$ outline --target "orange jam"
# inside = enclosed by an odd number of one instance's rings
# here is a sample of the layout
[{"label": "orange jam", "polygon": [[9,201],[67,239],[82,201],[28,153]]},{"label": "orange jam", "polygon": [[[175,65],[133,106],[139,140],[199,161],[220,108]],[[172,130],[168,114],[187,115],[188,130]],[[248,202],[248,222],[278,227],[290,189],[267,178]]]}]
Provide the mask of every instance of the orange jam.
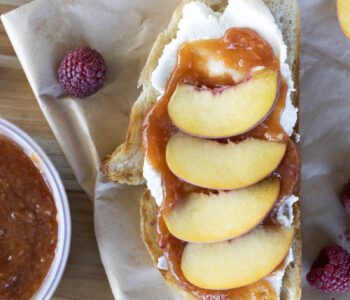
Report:
[{"label": "orange jam", "polygon": [[25,153],[21,147],[0,133],[0,252],[0,300],[7,300],[18,299],[23,300],[32,299],[34,295],[42,285],[54,259],[58,238],[57,208],[51,191],[45,179],[31,158]]},{"label": "orange jam", "polygon": [[[167,142],[171,136],[179,130],[171,121],[168,114],[168,103],[178,84],[185,83],[201,87],[218,88],[235,85],[249,78],[252,68],[259,66],[264,66],[270,69],[279,71],[279,61],[275,56],[270,45],[253,30],[246,28],[232,28],[227,30],[224,36],[218,39],[202,40],[184,43],[178,51],[176,64],[167,83],[165,92],[161,99],[153,105],[146,116],[143,124],[142,141],[143,148],[146,158],[153,168],[161,174],[164,200],[158,211],[157,220],[157,230],[159,246],[162,250],[168,266],[179,286],[199,299],[276,299],[276,293],[267,281],[263,279],[257,282],[244,287],[228,290],[208,290],[197,287],[188,282],[181,271],[181,256],[186,242],[178,239],[171,235],[166,226],[162,216],[165,211],[170,210],[188,194],[192,192],[199,192],[208,193],[210,190],[192,185],[183,181],[174,175],[167,166],[165,153]],[[287,144],[287,151],[281,163],[272,175],[280,178],[281,184],[279,198],[269,216],[265,219],[263,223],[276,224],[276,213],[281,204],[292,194],[300,172],[300,157],[297,147],[284,131],[280,124],[280,117],[285,106],[287,86],[283,78],[281,78],[281,86],[278,100],[274,109],[265,121],[246,133],[230,138],[231,141],[238,141],[251,137],[273,141],[283,142]],[[218,61],[227,69],[231,70],[230,74],[226,73],[218,75],[211,73],[208,67],[209,60]],[[218,141],[227,143],[227,138]]]}]

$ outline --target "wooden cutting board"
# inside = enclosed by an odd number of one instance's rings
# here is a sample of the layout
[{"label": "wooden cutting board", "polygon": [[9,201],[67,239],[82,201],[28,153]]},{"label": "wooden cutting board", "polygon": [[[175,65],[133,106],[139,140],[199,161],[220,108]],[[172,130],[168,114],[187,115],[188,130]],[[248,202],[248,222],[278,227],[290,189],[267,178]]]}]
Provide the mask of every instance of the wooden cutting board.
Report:
[{"label": "wooden cutting board", "polygon": [[[4,118],[18,126],[32,136],[50,157],[60,174],[66,189],[70,205],[72,220],[72,237],[70,254],[64,275],[52,299],[57,300],[75,299],[80,300],[99,299],[107,300],[113,298],[99,255],[94,233],[93,222],[93,210],[92,205],[87,196],[82,190],[78,184],[69,165],[66,160],[60,147],[54,137],[49,126],[40,109],[19,62],[3,27],[0,21],[0,117]],[[26,0],[0,0],[0,15],[30,1]]]}]

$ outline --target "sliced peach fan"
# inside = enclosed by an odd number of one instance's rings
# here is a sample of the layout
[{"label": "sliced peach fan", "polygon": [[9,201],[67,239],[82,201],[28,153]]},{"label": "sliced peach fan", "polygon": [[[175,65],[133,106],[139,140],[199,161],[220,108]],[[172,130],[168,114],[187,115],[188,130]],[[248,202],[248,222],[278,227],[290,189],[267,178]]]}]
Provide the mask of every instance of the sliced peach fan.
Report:
[{"label": "sliced peach fan", "polygon": [[[197,298],[216,297],[223,299],[245,299],[247,295],[276,295],[275,291],[263,277],[273,270],[277,265],[266,268],[267,273],[261,274],[260,278],[226,286],[227,290],[221,290],[209,285],[203,286],[191,281],[189,273],[184,274],[181,261],[184,249],[190,244],[176,237],[170,233],[169,229],[175,230],[170,224],[168,228],[164,220],[182,206],[189,197],[200,194],[203,198],[221,195],[218,189],[242,188],[256,183],[272,173],[273,177],[280,179],[280,188],[278,198],[272,208],[264,208],[266,217],[260,215],[262,226],[272,225],[277,228],[275,215],[283,201],[290,196],[298,179],[300,164],[299,153],[294,143],[284,131],[280,123],[280,115],[284,109],[287,90],[287,85],[283,77],[279,76],[279,87],[276,79],[269,81],[271,90],[261,98],[268,103],[258,117],[249,121],[247,132],[242,133],[242,128],[238,129],[239,134],[224,140],[207,140],[197,136],[206,136],[204,128],[196,137],[181,133],[170,117],[168,111],[168,105],[177,87],[190,87],[190,100],[195,108],[196,92],[220,89],[220,93],[212,93],[207,102],[213,102],[211,96],[221,96],[233,86],[232,91],[243,85],[249,86],[254,80],[253,76],[248,77],[256,67],[262,67],[271,74],[279,74],[279,60],[275,57],[271,46],[254,31],[246,28],[232,28],[227,30],[224,36],[218,39],[193,41],[184,43],[178,51],[176,65],[168,81],[164,95],[149,111],[143,123],[142,144],[146,158],[155,170],[161,174],[162,179],[164,200],[158,211],[156,225],[158,241],[170,271],[179,286]],[[225,168],[237,173],[247,173],[239,180],[235,180],[235,184],[225,181],[229,177],[229,172],[223,177],[217,163],[220,155],[215,156],[216,151],[224,152],[227,147],[228,153],[224,153],[221,166],[227,165],[232,155],[242,158],[230,161],[243,161],[239,166]],[[233,71],[220,74],[213,74],[207,66],[219,60],[224,69]],[[254,160],[260,150],[265,147],[266,159]],[[250,224],[244,231],[254,232],[258,221]],[[200,179],[203,169],[207,172],[205,177],[211,179],[209,183]],[[212,239],[227,239],[227,237],[217,237],[214,232]],[[195,171],[192,167],[196,159],[196,166],[202,168]],[[242,152],[241,147],[247,145],[250,150]],[[203,150],[204,144],[213,149],[208,151]],[[181,114],[175,112],[172,119],[178,118]],[[289,250],[289,244],[285,253],[281,254],[280,261]],[[211,163],[210,168],[206,168],[208,158]],[[175,148],[171,151],[172,143],[175,138]],[[255,171],[264,169],[257,177]],[[210,176],[212,170],[220,172]],[[272,111],[267,111],[272,102]],[[209,109],[214,111],[218,108],[214,106]],[[180,128],[193,134],[189,129]],[[215,123],[214,119],[206,124]],[[227,135],[218,133],[220,137]],[[244,107],[241,113],[246,113]],[[185,166],[187,170],[180,170]],[[189,145],[183,147],[188,141]]]}]

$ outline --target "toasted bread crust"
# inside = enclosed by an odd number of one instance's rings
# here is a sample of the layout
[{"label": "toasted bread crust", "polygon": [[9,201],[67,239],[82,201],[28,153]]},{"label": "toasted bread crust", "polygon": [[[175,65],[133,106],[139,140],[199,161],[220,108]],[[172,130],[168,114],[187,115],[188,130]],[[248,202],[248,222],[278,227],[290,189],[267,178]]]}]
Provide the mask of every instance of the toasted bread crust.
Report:
[{"label": "toasted bread crust", "polygon": [[[139,86],[142,86],[142,91],[132,108],[129,126],[126,141],[115,150],[103,163],[102,170],[105,176],[111,181],[136,185],[143,184],[145,181],[142,175],[144,156],[141,144],[141,134],[142,122],[147,112],[156,101],[159,94],[153,87],[151,83],[151,76],[158,63],[164,48],[176,35],[178,24],[182,16],[182,6],[193,0],[183,0],[174,12],[168,27],[157,38],[155,42],[139,79]],[[269,7],[277,23],[281,29],[288,48],[288,63],[291,69],[295,86],[295,91],[292,95],[292,101],[295,106],[299,107],[299,64],[300,42],[300,18],[297,0],[264,0],[265,4]],[[281,293],[281,299],[292,300],[301,299],[301,236],[300,213],[300,205],[299,201],[293,205],[294,213],[293,227],[295,228],[295,237],[292,245],[294,260],[287,268],[283,280],[283,285]],[[159,258],[163,254],[158,247],[156,234],[154,226],[158,208],[149,191],[146,191],[141,200],[141,227],[142,237],[156,267]],[[185,299],[194,299],[191,295],[180,288],[169,270],[159,270],[167,283],[173,288],[181,293]],[[204,3],[216,11],[223,11],[227,4],[227,0],[197,0]],[[294,190],[295,195],[299,196],[299,185]],[[298,124],[296,124],[294,132],[298,133]]]}]

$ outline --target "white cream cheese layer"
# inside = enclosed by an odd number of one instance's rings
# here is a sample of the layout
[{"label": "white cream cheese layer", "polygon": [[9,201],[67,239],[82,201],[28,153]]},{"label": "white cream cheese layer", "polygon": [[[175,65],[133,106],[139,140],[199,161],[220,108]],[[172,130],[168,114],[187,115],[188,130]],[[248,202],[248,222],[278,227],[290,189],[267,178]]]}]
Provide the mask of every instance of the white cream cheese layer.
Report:
[{"label": "white cream cheese layer", "polygon": [[[271,13],[262,0],[229,0],[229,3],[222,14],[215,12],[204,4],[198,1],[194,1],[185,5],[183,9],[183,16],[179,23],[177,35],[170,43],[165,46],[157,67],[152,74],[152,85],[160,94],[158,101],[164,92],[167,81],[175,65],[177,52],[182,43],[189,41],[218,38],[224,35],[225,31],[229,28],[234,27],[247,27],[255,30],[270,44],[273,49],[275,54],[279,59],[281,72],[288,85],[288,89],[286,99],[286,105],[281,117],[281,124],[287,134],[291,137],[297,118],[297,108],[293,106],[291,99],[291,94],[294,90],[294,85],[290,69],[286,62],[287,54],[287,48],[285,44],[280,30],[275,22]],[[146,179],[148,188],[155,199],[159,207],[163,200],[163,194],[160,174],[152,168],[152,167],[145,158],[143,172],[144,178]],[[285,202],[279,210],[277,220],[284,226],[289,227],[293,221],[293,203],[297,201],[298,197],[291,195]],[[279,298],[284,272],[289,263],[293,261],[293,256],[291,248],[284,269],[274,273],[266,278],[275,290]],[[208,67],[211,72],[215,73],[230,72],[217,62],[213,62],[209,60]],[[164,264],[164,256],[158,262],[158,268],[166,268],[166,264]]]},{"label": "white cream cheese layer", "polygon": [[293,260],[294,259],[293,256],[292,248],[290,248],[288,255],[286,258],[285,262],[284,267],[283,269],[276,272],[274,272],[270,275],[266,277],[265,278],[275,290],[279,299],[279,296],[281,292],[283,278],[285,271],[287,267]]},{"label": "white cream cheese layer", "polygon": [[298,196],[292,195],[289,198],[284,201],[277,214],[277,221],[282,225],[286,227],[290,227],[292,224],[294,219],[293,210],[293,204],[299,200]]},{"label": "white cream cheese layer", "polygon": [[145,157],[143,168],[143,175],[146,180],[148,189],[149,189],[158,206],[160,206],[163,201],[163,195],[161,178],[160,173],[155,170],[154,169],[148,162],[146,158]]},{"label": "white cream cheese layer", "polygon": [[157,266],[159,269],[166,270],[168,269],[166,261],[164,256],[162,256],[158,258]]}]

